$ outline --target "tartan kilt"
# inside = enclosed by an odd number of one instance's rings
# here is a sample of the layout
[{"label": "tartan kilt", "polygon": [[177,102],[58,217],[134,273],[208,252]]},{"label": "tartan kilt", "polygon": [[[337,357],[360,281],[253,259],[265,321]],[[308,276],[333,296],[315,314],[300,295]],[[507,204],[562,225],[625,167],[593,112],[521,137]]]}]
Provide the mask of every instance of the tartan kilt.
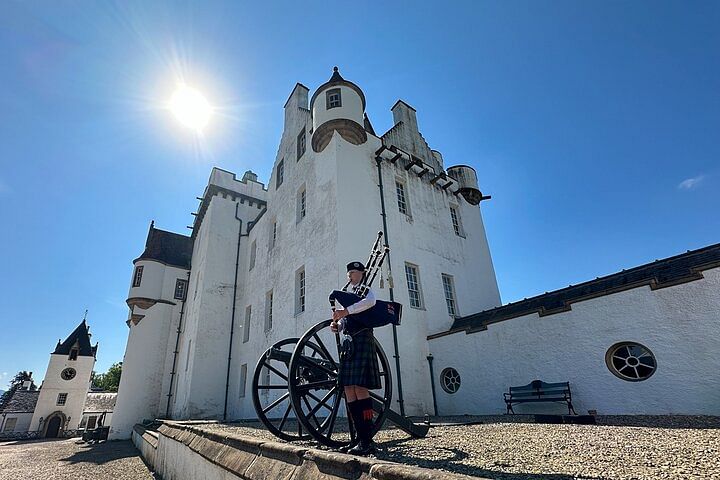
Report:
[{"label": "tartan kilt", "polygon": [[344,387],[353,385],[365,387],[372,390],[381,388],[381,383],[379,367],[372,330],[364,330],[352,335],[353,342],[352,354],[349,359],[341,359],[340,372],[340,381]]}]

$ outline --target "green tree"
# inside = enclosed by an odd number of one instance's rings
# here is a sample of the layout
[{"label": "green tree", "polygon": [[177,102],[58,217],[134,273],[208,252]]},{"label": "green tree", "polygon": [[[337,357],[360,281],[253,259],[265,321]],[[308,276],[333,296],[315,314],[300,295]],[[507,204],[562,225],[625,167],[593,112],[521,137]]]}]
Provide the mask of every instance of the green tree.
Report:
[{"label": "green tree", "polygon": [[113,392],[117,392],[119,386],[122,369],[122,362],[119,362],[112,365],[111,366],[106,373],[102,374],[93,373],[91,377],[92,383],[96,388],[100,388],[106,391]]},{"label": "green tree", "polygon": [[32,373],[25,371],[20,371],[14,376],[9,385],[9,389],[0,396],[0,410],[4,406],[6,402],[10,399],[15,391],[22,387],[22,385],[26,380],[31,382],[29,390],[34,391],[38,389],[34,382],[32,378]]}]

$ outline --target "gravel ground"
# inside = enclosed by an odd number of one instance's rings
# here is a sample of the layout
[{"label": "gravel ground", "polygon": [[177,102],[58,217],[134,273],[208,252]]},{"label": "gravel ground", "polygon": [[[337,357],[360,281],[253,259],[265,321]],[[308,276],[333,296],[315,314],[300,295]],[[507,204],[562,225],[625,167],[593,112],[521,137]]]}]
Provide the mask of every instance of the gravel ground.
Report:
[{"label": "gravel ground", "polygon": [[[540,480],[580,478],[623,479],[720,479],[720,417],[661,417],[639,416],[597,417],[598,425],[532,424],[533,416],[502,416],[498,417],[448,417],[432,419],[433,427],[425,439],[414,439],[396,428],[383,429],[375,438],[380,448],[376,458],[436,469],[495,479],[529,479]],[[202,427],[212,429],[232,429],[237,433],[279,441],[259,423],[237,423],[233,424],[209,424]],[[318,448],[317,442],[294,442],[299,445]]]},{"label": "gravel ground", "polygon": [[143,480],[155,478],[149,470],[130,441],[120,441],[106,442],[95,445],[88,445],[75,439],[42,440],[7,442],[0,442],[0,479],[56,480],[107,479],[119,480],[124,479]]}]

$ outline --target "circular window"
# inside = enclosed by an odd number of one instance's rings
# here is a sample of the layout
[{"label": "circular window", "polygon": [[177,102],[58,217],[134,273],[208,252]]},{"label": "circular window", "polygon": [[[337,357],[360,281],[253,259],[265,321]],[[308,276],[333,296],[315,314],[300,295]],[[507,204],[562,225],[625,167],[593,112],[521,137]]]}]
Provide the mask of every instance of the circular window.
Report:
[{"label": "circular window", "polygon": [[646,379],[653,375],[656,369],[656,359],[650,350],[644,346],[640,344],[632,342],[622,342],[612,346],[606,353],[606,363],[609,369],[613,374],[622,379],[628,381],[641,381]]},{"label": "circular window", "polygon": [[61,378],[65,380],[69,380],[73,379],[76,375],[76,370],[73,368],[65,368],[61,373]]},{"label": "circular window", "polygon": [[453,367],[448,367],[443,370],[440,375],[441,385],[444,391],[448,393],[452,394],[456,393],[459,389],[461,384],[461,379],[459,373]]}]

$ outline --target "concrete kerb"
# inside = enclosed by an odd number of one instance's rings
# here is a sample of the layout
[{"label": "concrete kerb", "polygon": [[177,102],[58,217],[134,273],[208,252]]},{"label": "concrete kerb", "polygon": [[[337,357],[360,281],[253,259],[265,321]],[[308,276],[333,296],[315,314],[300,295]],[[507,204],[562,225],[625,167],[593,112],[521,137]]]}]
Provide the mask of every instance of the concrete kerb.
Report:
[{"label": "concrete kerb", "polygon": [[[183,422],[165,420],[158,429],[161,443],[163,437],[168,441],[181,443],[209,462],[240,478],[248,480],[304,479],[315,480],[334,480],[341,479],[364,480],[428,480],[432,479],[451,480],[476,478],[390,462],[295,446],[288,444],[263,440],[231,433],[205,430],[201,427],[211,422]],[[158,463],[163,464],[162,459],[158,458]],[[164,474],[170,472],[158,472]]]}]

